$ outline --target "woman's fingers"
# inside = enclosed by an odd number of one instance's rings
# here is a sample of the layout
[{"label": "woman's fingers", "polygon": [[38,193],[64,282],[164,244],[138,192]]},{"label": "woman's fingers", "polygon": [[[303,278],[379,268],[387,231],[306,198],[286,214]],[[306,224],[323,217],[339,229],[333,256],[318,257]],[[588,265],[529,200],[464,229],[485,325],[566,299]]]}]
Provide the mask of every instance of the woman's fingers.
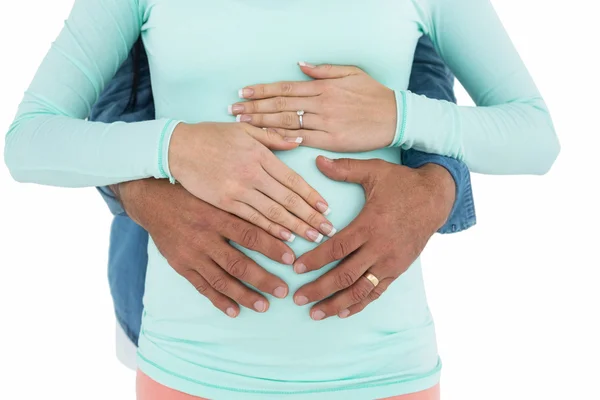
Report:
[{"label": "woman's fingers", "polygon": [[278,128],[270,128],[266,129],[284,137],[284,140],[293,142],[299,140],[302,144],[302,146],[316,148],[324,150],[333,150],[336,144],[335,142],[334,135],[324,131],[314,130],[307,130],[301,129],[297,130],[293,130]]},{"label": "woman's fingers", "polygon": [[250,124],[241,124],[244,128],[247,134],[271,150],[291,150],[297,148],[302,141],[302,140],[297,138],[291,139],[287,139],[273,131],[270,131],[266,129],[261,129]]},{"label": "woman's fingers", "polygon": [[272,153],[271,155],[262,161],[262,165],[265,171],[276,180],[295,193],[299,194],[309,205],[323,214],[328,215],[331,210],[326,202],[320,194],[313,188],[297,173],[288,167]]},{"label": "woman's fingers", "polygon": [[[311,206],[299,195],[293,191],[287,188],[268,174],[266,178],[257,189],[282,206],[301,220],[305,222],[313,228],[330,237],[334,235],[336,231],[331,222],[320,212],[316,210]],[[290,226],[282,222],[276,221],[289,229],[293,230],[294,225]],[[309,233],[309,239],[314,239],[314,232]],[[303,237],[308,237],[304,234],[300,233]]]},{"label": "woman's fingers", "polygon": [[262,213],[249,205],[240,199],[235,201],[231,209],[225,210],[261,228],[273,236],[287,241],[292,242],[296,237],[287,229],[265,217]]},{"label": "woman's fingers", "polygon": [[239,90],[239,97],[247,99],[262,99],[281,96],[288,97],[307,97],[320,95],[323,91],[323,87],[320,81],[316,80],[311,80],[309,81],[286,81],[267,84],[258,84],[245,87]]},{"label": "woman's fingers", "polygon": [[295,112],[283,112],[271,114],[249,114],[237,115],[236,121],[250,124],[257,127],[293,129],[301,129],[320,130],[324,129],[324,124],[322,119],[318,114],[306,113],[302,116],[302,127],[300,124],[300,116]]},{"label": "woman's fingers", "polygon": [[299,110],[303,110],[309,113],[318,113],[319,109],[319,102],[316,101],[317,97],[285,97],[282,96],[266,99],[235,103],[229,106],[228,110],[230,115],[251,114],[266,114],[284,112],[295,112]]},{"label": "woman's fingers", "polygon": [[[294,215],[278,202],[268,197],[264,194],[257,190],[247,196],[244,200],[252,207],[260,212],[268,219],[289,229],[294,233],[310,241],[320,243],[324,235],[319,232],[319,228],[315,229],[310,225]],[[315,216],[311,222],[316,223],[319,219],[324,224],[331,225],[321,214],[313,210],[313,213],[320,217]],[[279,182],[272,180],[276,186],[282,186]],[[269,185],[268,191],[272,189],[274,191],[273,186]],[[298,201],[303,201],[298,195]],[[308,209],[313,209],[307,205]]]}]

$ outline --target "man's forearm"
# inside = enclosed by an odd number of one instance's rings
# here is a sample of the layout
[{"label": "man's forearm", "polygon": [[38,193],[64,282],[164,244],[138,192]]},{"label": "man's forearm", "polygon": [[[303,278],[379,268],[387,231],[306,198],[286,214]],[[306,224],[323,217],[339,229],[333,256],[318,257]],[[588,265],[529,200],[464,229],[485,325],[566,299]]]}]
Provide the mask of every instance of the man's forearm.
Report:
[{"label": "man's forearm", "polygon": [[[434,154],[430,154],[411,149],[402,152],[402,160],[404,165],[413,168],[419,168],[428,164],[435,164],[445,168],[451,176],[455,184],[455,200],[445,225],[438,232],[443,233],[452,233],[467,229],[475,224],[476,220],[472,190],[469,171],[465,164],[454,159]],[[428,97],[452,102],[456,102],[453,89],[454,77],[436,52],[432,42],[425,36],[420,39],[415,54],[409,86],[409,90]]]},{"label": "man's forearm", "polygon": [[450,210],[445,224],[439,229],[438,233],[455,233],[467,229],[475,224],[476,220],[470,176],[470,173],[465,164],[451,158],[433,154],[425,153],[414,150],[403,151],[403,164],[412,168],[420,168],[424,166],[432,164],[441,167],[447,171],[445,179],[452,181],[452,187],[454,188],[453,205]]}]

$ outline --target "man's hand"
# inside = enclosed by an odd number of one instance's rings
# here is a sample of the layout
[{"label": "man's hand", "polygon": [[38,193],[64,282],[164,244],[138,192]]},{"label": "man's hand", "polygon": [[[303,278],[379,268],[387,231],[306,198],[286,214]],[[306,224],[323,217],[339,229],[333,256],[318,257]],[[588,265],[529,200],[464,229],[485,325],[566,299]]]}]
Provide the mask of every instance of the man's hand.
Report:
[{"label": "man's hand", "polygon": [[[405,272],[420,254],[431,236],[444,224],[453,206],[455,193],[454,181],[449,173],[442,167],[430,163],[416,170],[379,160],[338,159],[333,161],[320,156],[317,161],[318,168],[331,179],[362,184],[367,202],[360,214],[345,228],[315,249],[300,256],[294,265],[294,270],[298,273],[316,270],[336,260],[345,260],[316,280],[300,288],[294,295],[295,304],[302,305],[313,302],[319,302],[312,307],[310,314],[312,319],[319,320],[336,315],[344,319],[361,311],[371,302],[379,297],[395,279]],[[368,272],[380,280],[377,287],[363,275]]]},{"label": "man's hand", "polygon": [[179,185],[173,185],[165,180],[149,179],[124,183],[112,188],[130,217],[148,231],[159,250],[172,267],[218,308],[230,317],[236,317],[240,312],[238,304],[262,313],[268,309],[269,303],[265,297],[244,285],[241,280],[264,292],[282,298],[287,296],[289,289],[285,282],[265,270],[231,245],[228,240],[235,242],[246,248],[257,251],[282,264],[293,265],[294,253],[288,246],[254,225],[196,198]]}]

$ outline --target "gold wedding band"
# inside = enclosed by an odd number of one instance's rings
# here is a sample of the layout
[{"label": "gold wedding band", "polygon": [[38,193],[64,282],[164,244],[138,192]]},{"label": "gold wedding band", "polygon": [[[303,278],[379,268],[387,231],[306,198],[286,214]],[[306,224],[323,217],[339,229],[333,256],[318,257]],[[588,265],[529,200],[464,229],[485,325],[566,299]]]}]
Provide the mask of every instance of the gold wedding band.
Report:
[{"label": "gold wedding band", "polygon": [[373,287],[377,287],[379,283],[379,279],[374,275],[371,273],[367,273],[363,276],[367,279],[375,286]]}]

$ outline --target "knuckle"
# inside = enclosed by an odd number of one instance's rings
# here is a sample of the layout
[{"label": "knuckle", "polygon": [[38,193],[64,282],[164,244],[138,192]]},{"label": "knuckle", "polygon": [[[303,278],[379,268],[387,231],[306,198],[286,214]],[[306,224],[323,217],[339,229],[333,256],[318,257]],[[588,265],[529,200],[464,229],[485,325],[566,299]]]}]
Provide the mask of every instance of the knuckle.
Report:
[{"label": "knuckle", "polygon": [[218,276],[213,279],[213,280],[211,284],[212,287],[219,292],[223,293],[227,290],[228,286],[227,280],[222,276]]},{"label": "knuckle", "polygon": [[260,215],[258,212],[254,211],[252,211],[248,216],[248,221],[255,225],[257,225],[260,220]]},{"label": "knuckle", "polygon": [[195,289],[201,294],[205,296],[208,290],[208,286],[206,282],[204,281],[202,282],[200,282],[193,286],[195,287]]},{"label": "knuckle", "polygon": [[275,98],[275,109],[280,112],[285,110],[286,109],[287,101],[285,97],[279,97]]},{"label": "knuckle", "polygon": [[243,280],[246,276],[248,269],[248,265],[241,259],[236,257],[230,260],[227,265],[227,270],[229,274],[239,279]]},{"label": "knuckle", "polygon": [[351,288],[350,292],[350,296],[353,303],[357,303],[363,300],[369,296],[370,290],[366,287],[363,285],[353,285]]},{"label": "knuckle", "polygon": [[266,97],[267,93],[266,86],[264,85],[259,85],[255,90],[259,95],[261,97]]},{"label": "knuckle", "polygon": [[314,225],[320,220],[321,216],[321,214],[320,214],[315,211],[316,212],[311,212],[306,219],[306,222],[310,225]]},{"label": "knuckle", "polygon": [[282,82],[281,85],[280,89],[282,94],[287,95],[291,94],[293,91],[293,84],[290,82]]},{"label": "knuckle", "polygon": [[248,249],[252,249],[256,247],[258,243],[259,238],[258,231],[256,228],[252,227],[247,227],[249,228],[244,229],[242,233],[242,246]]},{"label": "knuckle", "polygon": [[369,296],[368,296],[371,301],[379,299],[382,294],[383,294],[384,290],[385,289],[381,288],[379,286],[377,287],[369,293]]},{"label": "knuckle", "polygon": [[284,202],[285,206],[289,209],[292,208],[292,209],[297,207],[300,203],[300,199],[298,195],[292,192],[289,192],[285,197]]},{"label": "knuckle", "polygon": [[259,102],[257,101],[250,101],[252,102],[248,102],[244,105],[245,109],[245,113],[258,113],[259,111]]},{"label": "knuckle", "polygon": [[278,205],[273,205],[269,207],[267,211],[267,215],[271,220],[278,221],[282,216],[283,212],[282,208]]},{"label": "knuckle", "polygon": [[292,115],[291,113],[282,113],[281,116],[281,125],[286,128],[290,128],[293,127],[294,121],[295,120]]},{"label": "knuckle", "polygon": [[334,276],[334,282],[337,289],[341,290],[346,288],[353,284],[356,280],[356,274],[351,270],[346,269],[337,272]]},{"label": "knuckle", "polygon": [[299,175],[293,172],[290,172],[286,175],[285,180],[286,184],[289,188],[293,188],[297,187],[300,182],[300,178],[301,179]]},{"label": "knuckle", "polygon": [[330,249],[330,254],[331,258],[335,260],[339,260],[345,258],[349,253],[349,244],[345,239],[341,238],[337,238],[334,236],[333,238],[329,239],[332,243]]}]

